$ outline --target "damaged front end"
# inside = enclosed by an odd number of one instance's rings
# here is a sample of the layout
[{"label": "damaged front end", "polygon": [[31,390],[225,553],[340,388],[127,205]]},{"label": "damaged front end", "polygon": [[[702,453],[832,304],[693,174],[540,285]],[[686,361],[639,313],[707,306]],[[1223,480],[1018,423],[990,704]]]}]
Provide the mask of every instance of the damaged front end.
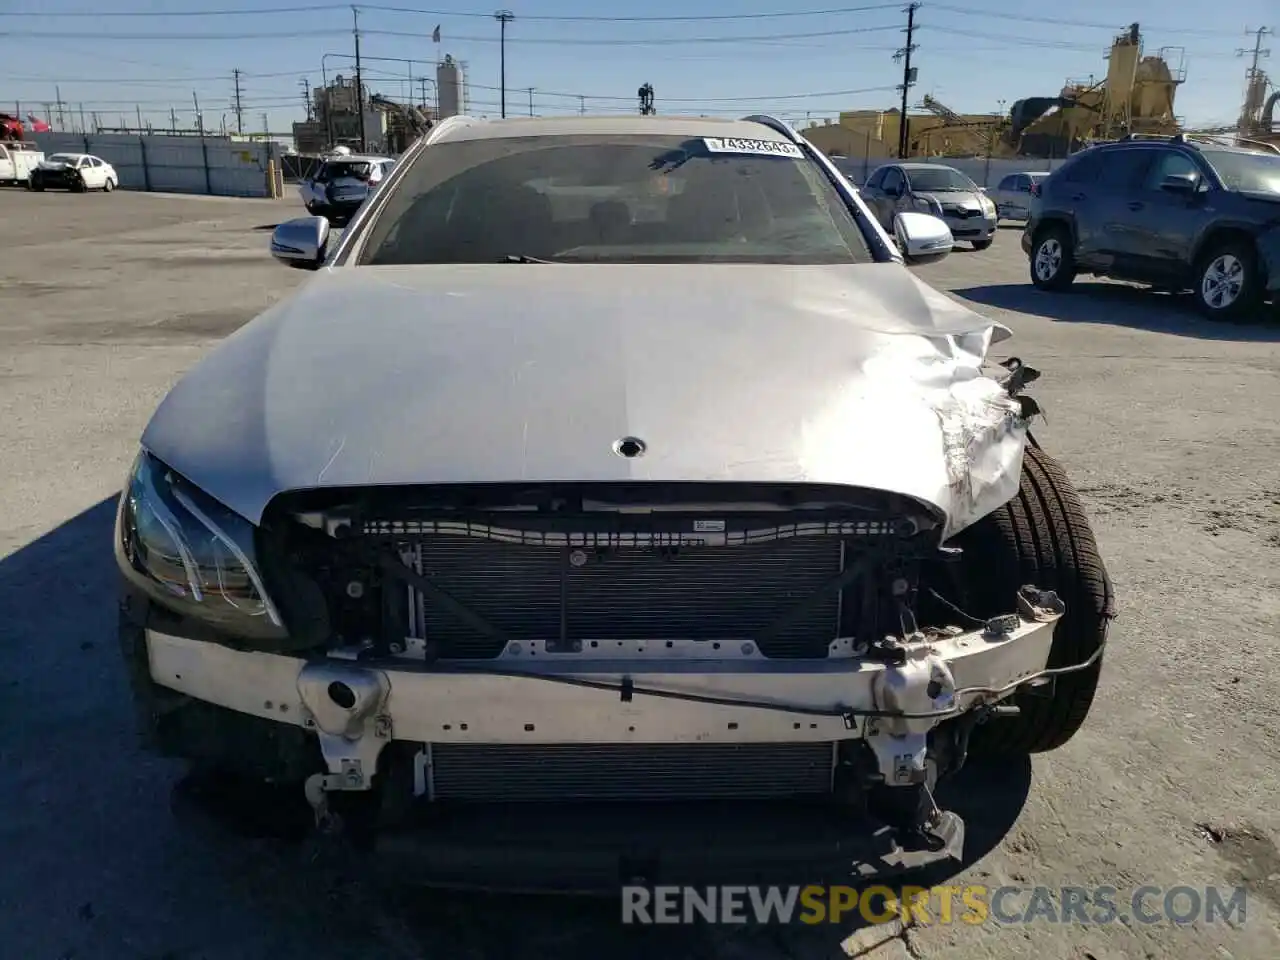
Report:
[{"label": "damaged front end", "polygon": [[[161,727],[193,709],[238,718],[228,730],[243,738],[255,722],[271,728],[277,779],[305,774],[305,790],[321,824],[332,827],[353,796],[374,797],[388,837],[418,836],[427,849],[416,858],[454,882],[484,857],[447,855],[461,839],[501,838],[508,850],[569,816],[569,833],[634,877],[670,876],[686,850],[651,842],[636,861],[633,813],[660,817],[666,827],[695,807],[734,801],[739,810],[781,805],[829,828],[817,833],[828,853],[850,860],[849,833],[878,838],[876,869],[905,869],[960,853],[963,825],[933,801],[933,787],[964,762],[970,730],[1045,670],[1062,603],[1052,592],[1009,586],[1007,614],[985,619],[968,616],[946,596],[948,580],[938,572],[959,561],[940,510],[900,494],[815,484],[481,484],[312,491],[275,497],[251,542],[237,536],[198,491],[158,462],[145,457],[122,507],[118,543],[122,565],[148,611],[133,623],[138,680],[166,716],[151,719]],[[205,731],[197,750],[224,765],[247,746]],[[142,522],[147,497],[172,508],[162,524]],[[196,593],[227,608],[220,622],[197,611]],[[169,751],[192,756],[189,734],[170,738]],[[205,531],[199,539],[181,528],[195,522]]]}]

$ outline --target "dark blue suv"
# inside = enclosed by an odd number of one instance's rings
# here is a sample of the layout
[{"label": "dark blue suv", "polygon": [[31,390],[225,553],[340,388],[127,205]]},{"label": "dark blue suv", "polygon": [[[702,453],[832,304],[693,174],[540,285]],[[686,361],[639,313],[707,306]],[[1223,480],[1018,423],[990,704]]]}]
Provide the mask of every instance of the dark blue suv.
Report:
[{"label": "dark blue suv", "polygon": [[1039,186],[1021,242],[1029,258],[1032,283],[1044,290],[1063,290],[1081,273],[1147,283],[1158,288],[1193,291],[1202,311],[1213,318],[1241,319],[1257,311],[1266,297],[1280,301],[1280,150],[1250,149],[1182,136],[1160,138],[1130,138],[1093,146],[1073,156]]}]

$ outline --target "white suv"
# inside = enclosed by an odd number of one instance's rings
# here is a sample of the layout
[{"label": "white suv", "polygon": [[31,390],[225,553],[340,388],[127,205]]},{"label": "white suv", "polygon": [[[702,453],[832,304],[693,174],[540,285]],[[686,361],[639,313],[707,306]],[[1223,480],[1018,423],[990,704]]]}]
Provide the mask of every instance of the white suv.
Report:
[{"label": "white suv", "polygon": [[299,185],[300,194],[309,213],[331,219],[346,219],[353,215],[374,187],[388,175],[396,161],[392,158],[378,156],[346,155],[326,159],[316,174]]}]

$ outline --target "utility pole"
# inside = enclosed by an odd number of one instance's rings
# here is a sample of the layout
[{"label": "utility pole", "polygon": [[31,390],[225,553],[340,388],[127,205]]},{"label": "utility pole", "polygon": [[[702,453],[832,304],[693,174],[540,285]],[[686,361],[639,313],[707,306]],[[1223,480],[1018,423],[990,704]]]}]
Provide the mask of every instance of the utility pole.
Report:
[{"label": "utility pole", "polygon": [[580,104],[580,115],[585,115],[586,111],[585,104],[585,96],[581,95],[579,96]]},{"label": "utility pole", "polygon": [[57,105],[59,130],[65,131],[65,116],[63,110],[64,105],[60,93],[60,87],[55,86],[56,103]]},{"label": "utility pole", "polygon": [[237,134],[243,134],[243,117],[241,81],[242,71],[238,68],[233,70],[234,90],[234,99],[233,110],[236,116],[237,130]]},{"label": "utility pole", "polygon": [[424,77],[420,77],[419,80],[421,95],[421,102],[424,108],[427,107],[427,94],[426,87],[428,80]]},{"label": "utility pole", "polygon": [[83,103],[79,103],[79,110],[81,131],[82,135],[88,132],[85,120],[85,113]]},{"label": "utility pole", "polygon": [[199,104],[197,93],[193,89],[192,94],[196,117],[196,123],[199,134],[202,139],[204,138],[204,133],[203,116]]},{"label": "utility pole", "polygon": [[171,123],[170,132],[176,132],[177,127],[176,124],[176,111],[171,105],[170,113],[170,117]]},{"label": "utility pole", "polygon": [[313,118],[312,102],[310,92],[309,79],[304,77],[299,81],[303,91],[305,114],[307,122],[311,122]]},{"label": "utility pole", "polygon": [[534,116],[533,96],[535,88],[530,86],[528,89],[528,99],[529,115],[530,117]]},{"label": "utility pole", "polygon": [[509,10],[503,9],[494,13],[494,17],[500,24],[500,84],[501,92],[500,97],[501,117],[506,118],[505,56],[505,33],[507,24],[514,19],[514,14]]},{"label": "utility pole", "polygon": [[356,99],[359,127],[360,152],[365,153],[367,149],[361,58],[360,51],[360,36],[358,23],[359,9],[352,5],[353,19],[353,29],[355,49],[356,93]]},{"label": "utility pole", "polygon": [[141,133],[143,129],[143,124],[142,117],[140,109],[140,105],[135,104],[135,112],[136,114],[139,132]]},{"label": "utility pole", "polygon": [[1238,137],[1246,137],[1251,132],[1254,121],[1254,113],[1261,103],[1254,103],[1252,95],[1260,74],[1259,61],[1270,56],[1270,50],[1262,47],[1263,40],[1266,35],[1273,32],[1266,27],[1261,27],[1254,31],[1246,29],[1245,36],[1252,35],[1256,38],[1253,50],[1236,49],[1236,57],[1252,56],[1252,60],[1246,74],[1246,91],[1237,130]]},{"label": "utility pole", "polygon": [[261,116],[263,127],[263,132],[264,140],[268,139],[270,135],[269,128],[268,114],[264,112]]},{"label": "utility pole", "polygon": [[901,95],[899,141],[898,155],[901,160],[908,156],[909,140],[908,100],[910,88],[916,83],[917,71],[912,65],[912,54],[917,48],[913,41],[916,27],[914,16],[920,4],[912,1],[907,8],[906,45],[894,53],[894,59],[903,61],[904,65],[902,85],[900,85]]}]

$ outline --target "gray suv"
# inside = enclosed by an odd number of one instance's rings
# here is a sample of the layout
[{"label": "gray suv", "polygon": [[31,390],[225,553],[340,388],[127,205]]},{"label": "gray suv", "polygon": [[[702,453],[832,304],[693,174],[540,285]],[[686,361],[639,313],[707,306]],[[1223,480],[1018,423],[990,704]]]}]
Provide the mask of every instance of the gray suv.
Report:
[{"label": "gray suv", "polygon": [[1021,241],[1029,260],[1031,280],[1040,289],[1063,290],[1081,273],[1148,283],[1161,289],[1192,289],[1203,313],[1221,319],[1243,318],[1255,312],[1266,298],[1280,294],[1280,154],[1180,136],[1171,138],[1130,138],[1089,148],[1075,155],[1042,184]]}]

